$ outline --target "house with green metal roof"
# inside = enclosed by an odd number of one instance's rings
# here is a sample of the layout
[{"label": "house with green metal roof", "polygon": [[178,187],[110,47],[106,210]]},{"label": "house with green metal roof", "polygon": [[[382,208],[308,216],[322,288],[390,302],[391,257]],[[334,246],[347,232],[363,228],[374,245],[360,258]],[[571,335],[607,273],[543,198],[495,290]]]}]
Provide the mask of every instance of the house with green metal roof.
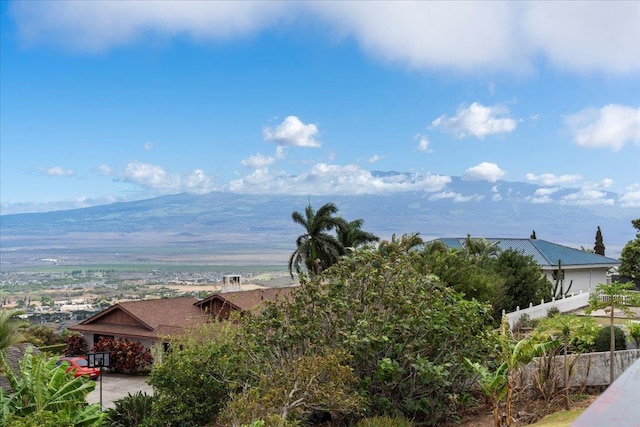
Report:
[{"label": "house with green metal roof", "polygon": [[[550,242],[545,240],[526,238],[484,238],[487,242],[495,245],[501,250],[513,249],[533,258],[540,267],[542,273],[554,284],[559,273],[558,265],[560,260],[564,276],[564,285],[565,289],[572,283],[571,292],[577,293],[593,291],[599,283],[610,283],[610,274],[613,268],[617,267],[621,264],[619,260]],[[439,238],[448,248],[464,249],[465,238]]]}]

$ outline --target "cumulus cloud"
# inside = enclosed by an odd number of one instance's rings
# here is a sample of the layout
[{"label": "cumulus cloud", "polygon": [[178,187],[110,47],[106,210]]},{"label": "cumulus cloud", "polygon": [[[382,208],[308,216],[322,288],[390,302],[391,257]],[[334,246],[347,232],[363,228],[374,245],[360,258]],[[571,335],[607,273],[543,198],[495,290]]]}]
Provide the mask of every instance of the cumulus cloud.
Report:
[{"label": "cumulus cloud", "polygon": [[598,110],[594,109],[587,109],[566,117],[566,122],[573,134],[573,139],[576,144],[585,147],[609,147],[616,151],[621,149],[627,143],[640,145],[640,108],[626,106],[614,104],[609,104]]},{"label": "cumulus cloud", "polygon": [[637,19],[640,9],[638,2],[449,2],[210,2],[194,1],[169,2],[159,1],[129,2],[89,1],[42,1],[33,2],[12,2],[11,9],[22,39],[32,43],[49,43],[84,52],[97,52],[151,38],[189,37],[195,40],[222,40],[250,35],[268,29],[316,20],[327,26],[330,37],[354,38],[364,51],[376,58],[421,69],[452,69],[475,73],[478,69],[517,71],[525,70],[541,58],[553,66],[575,72],[600,71],[631,74],[640,70],[640,56],[637,51],[637,41],[640,35]]},{"label": "cumulus cloud", "polygon": [[147,151],[149,151],[153,149],[153,143],[148,141],[143,144],[143,149]]},{"label": "cumulus cloud", "polygon": [[545,173],[540,175],[536,175],[532,173],[527,173],[525,177],[527,181],[539,183],[544,186],[564,186],[576,184],[578,182],[582,179],[582,176],[578,174],[574,174],[572,175],[568,174],[557,176],[553,174],[549,173]]},{"label": "cumulus cloud", "polygon": [[613,184],[613,180],[607,179],[597,182],[585,183],[577,192],[566,195],[561,198],[560,202],[565,204],[582,206],[597,205],[615,205],[615,199],[608,194],[605,190]]},{"label": "cumulus cloud", "polygon": [[435,201],[439,200],[448,199],[452,200],[454,202],[467,202],[477,200],[482,200],[485,196],[477,195],[465,196],[461,194],[455,192],[449,191],[445,191],[429,196],[429,200]]},{"label": "cumulus cloud", "polygon": [[115,180],[119,181],[134,184],[146,189],[155,191],[162,194],[182,192],[203,193],[213,191],[215,187],[212,179],[205,174],[201,169],[197,169],[189,173],[182,175],[168,173],[163,166],[134,161],[128,164]]},{"label": "cumulus cloud", "polygon": [[320,163],[313,166],[310,170],[294,175],[281,171],[272,171],[267,168],[258,169],[248,176],[232,181],[229,186],[229,191],[243,193],[299,194],[297,195],[313,194],[322,195],[327,194],[338,195],[361,194],[380,194],[407,191],[417,191],[434,192],[443,190],[451,181],[450,177],[446,176],[427,174],[398,174],[378,176],[356,165],[348,165],[344,166]]},{"label": "cumulus cloud", "polygon": [[527,200],[533,203],[550,203],[554,201],[551,197],[553,194],[559,191],[559,188],[539,188],[534,192],[533,196],[527,197]]},{"label": "cumulus cloud", "polygon": [[372,156],[367,159],[368,164],[369,163],[375,163],[385,158],[385,156],[375,155]]},{"label": "cumulus cloud", "polygon": [[431,126],[435,129],[440,129],[452,134],[458,138],[464,138],[470,136],[474,136],[481,139],[488,135],[503,133],[509,133],[516,129],[516,121],[508,116],[508,109],[498,106],[489,107],[476,102],[467,107],[460,107],[457,111],[456,116],[450,117],[444,114],[432,121]]},{"label": "cumulus cloud", "polygon": [[430,139],[427,136],[418,134],[416,137],[418,140],[417,150],[422,152],[429,153],[433,152],[433,150],[429,148],[430,143]]},{"label": "cumulus cloud", "polygon": [[624,192],[619,199],[619,202],[622,207],[633,208],[640,208],[640,184],[634,184],[634,185],[627,187],[625,192]]},{"label": "cumulus cloud", "polygon": [[246,159],[241,160],[241,164],[244,166],[256,169],[265,167],[270,165],[276,161],[275,157],[269,156],[265,156],[259,153]]},{"label": "cumulus cloud", "polygon": [[52,167],[43,170],[43,174],[50,176],[71,176],[75,175],[75,171],[72,169],[66,169],[62,167],[58,166],[54,166],[56,167]]},{"label": "cumulus cloud", "polygon": [[476,181],[485,180],[491,182],[495,182],[505,176],[507,173],[500,169],[496,163],[483,162],[466,170],[462,177],[463,180],[472,181]]},{"label": "cumulus cloud", "polygon": [[304,124],[297,116],[288,116],[282,123],[275,128],[267,127],[263,130],[263,136],[266,141],[274,142],[280,145],[288,146],[307,147],[320,147],[321,145],[315,138],[318,132],[318,127],[314,124]]}]

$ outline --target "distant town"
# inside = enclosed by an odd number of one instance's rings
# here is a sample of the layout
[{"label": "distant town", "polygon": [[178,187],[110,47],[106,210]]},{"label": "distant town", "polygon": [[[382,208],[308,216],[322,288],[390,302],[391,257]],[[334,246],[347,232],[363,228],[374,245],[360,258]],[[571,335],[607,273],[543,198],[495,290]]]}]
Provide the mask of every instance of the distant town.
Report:
[{"label": "distant town", "polygon": [[215,292],[224,292],[223,276],[231,274],[241,276],[244,287],[261,287],[288,286],[295,283],[284,266],[260,266],[258,271],[255,267],[201,266],[148,266],[132,265],[128,268],[121,265],[116,268],[105,266],[81,266],[65,265],[62,259],[34,259],[35,264],[49,264],[50,268],[40,267],[26,268],[22,270],[0,270],[0,303],[3,307],[24,309],[25,313],[22,317],[34,324],[46,325],[59,332],[71,324],[75,324],[118,302],[125,301],[191,295],[202,298]]}]

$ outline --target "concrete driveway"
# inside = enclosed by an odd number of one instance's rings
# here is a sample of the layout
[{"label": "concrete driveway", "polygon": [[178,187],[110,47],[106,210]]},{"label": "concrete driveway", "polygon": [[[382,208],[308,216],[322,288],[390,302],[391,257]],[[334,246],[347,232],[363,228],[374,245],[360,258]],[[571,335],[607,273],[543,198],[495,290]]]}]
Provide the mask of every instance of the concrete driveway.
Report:
[{"label": "concrete driveway", "polygon": [[145,392],[151,395],[153,391],[152,387],[146,383],[148,376],[131,376],[119,374],[107,373],[103,373],[102,379],[96,380],[96,388],[87,397],[87,403],[100,403],[100,390],[102,386],[102,405],[103,409],[111,408],[115,407],[114,402],[127,396],[129,393],[134,394],[139,391]]}]

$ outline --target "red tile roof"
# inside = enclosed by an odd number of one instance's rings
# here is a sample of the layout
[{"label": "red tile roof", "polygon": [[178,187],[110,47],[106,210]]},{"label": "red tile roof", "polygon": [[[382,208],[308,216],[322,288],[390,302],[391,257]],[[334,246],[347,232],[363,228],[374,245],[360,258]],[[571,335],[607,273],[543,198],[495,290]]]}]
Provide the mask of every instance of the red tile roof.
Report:
[{"label": "red tile roof", "polygon": [[294,287],[285,287],[283,288],[263,288],[250,290],[231,292],[220,293],[212,295],[196,303],[196,305],[202,306],[214,299],[218,299],[231,305],[232,307],[241,311],[257,311],[265,301],[274,301],[283,298],[287,298]]},{"label": "red tile roof", "polygon": [[199,301],[194,297],[184,297],[123,302],[116,304],[76,325],[68,328],[70,330],[86,333],[124,337],[155,339],[184,332],[185,329],[210,319],[202,308],[213,299],[218,299],[235,309],[245,312],[258,310],[264,302],[287,297],[293,288],[265,288],[250,290],[215,294]]},{"label": "red tile roof", "polygon": [[[204,313],[195,304],[198,300],[194,297],[180,297],[174,298],[122,302],[114,305],[75,326],[68,328],[75,331],[108,335],[127,336],[139,338],[156,338],[182,332],[185,327],[193,326],[207,319]],[[127,317],[131,324],[114,323],[109,322],[110,316],[118,313]]]}]

